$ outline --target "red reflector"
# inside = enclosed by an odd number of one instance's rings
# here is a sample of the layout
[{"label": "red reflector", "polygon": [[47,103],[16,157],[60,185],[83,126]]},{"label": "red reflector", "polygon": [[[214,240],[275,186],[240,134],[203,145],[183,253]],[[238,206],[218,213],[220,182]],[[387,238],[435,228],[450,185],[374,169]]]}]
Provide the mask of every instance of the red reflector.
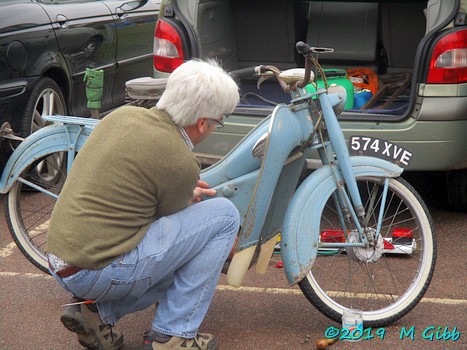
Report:
[{"label": "red reflector", "polygon": [[411,238],[413,237],[413,233],[412,229],[408,228],[394,228],[392,233],[392,237],[395,238],[400,238],[402,237]]},{"label": "red reflector", "polygon": [[408,228],[394,228],[392,234],[392,243],[395,244],[408,244],[412,242],[413,234],[413,233],[412,229]]},{"label": "red reflector", "polygon": [[383,245],[385,246],[383,246],[385,250],[391,250],[395,248],[394,245],[393,245],[389,242],[385,240],[383,240]]},{"label": "red reflector", "polygon": [[344,233],[342,230],[325,230],[327,231],[323,231],[320,233],[321,241],[322,242],[334,243],[339,242],[345,242],[345,238]]}]

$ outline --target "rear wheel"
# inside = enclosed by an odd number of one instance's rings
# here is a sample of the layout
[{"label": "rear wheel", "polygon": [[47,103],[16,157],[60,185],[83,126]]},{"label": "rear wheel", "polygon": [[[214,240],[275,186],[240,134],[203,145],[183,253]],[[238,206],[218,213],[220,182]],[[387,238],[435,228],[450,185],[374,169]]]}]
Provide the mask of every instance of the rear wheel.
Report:
[{"label": "rear wheel", "polygon": [[[356,179],[364,202],[366,213],[365,219],[369,237],[375,237],[381,207],[384,202],[380,235],[373,248],[319,249],[317,258],[310,272],[299,284],[305,296],[320,312],[337,322],[341,322],[344,310],[357,309],[362,311],[365,326],[377,327],[392,323],[407,314],[420,300],[428,288],[434,271],[436,256],[436,247],[432,221],[427,209],[420,197],[406,181],[400,178],[389,178],[387,198],[383,199],[384,178],[368,177]],[[332,193],[321,214],[320,231],[321,241],[331,242],[336,241],[359,242],[356,226],[349,220],[340,220]]]},{"label": "rear wheel", "polygon": [[5,208],[7,221],[10,232],[15,242],[23,255],[37,267],[44,272],[48,273],[48,265],[44,250],[46,245],[49,222],[56,200],[62,188],[66,178],[66,152],[56,152],[41,158],[30,165],[23,173],[20,179],[31,184],[31,186],[19,180],[14,183],[6,198],[6,203]]}]

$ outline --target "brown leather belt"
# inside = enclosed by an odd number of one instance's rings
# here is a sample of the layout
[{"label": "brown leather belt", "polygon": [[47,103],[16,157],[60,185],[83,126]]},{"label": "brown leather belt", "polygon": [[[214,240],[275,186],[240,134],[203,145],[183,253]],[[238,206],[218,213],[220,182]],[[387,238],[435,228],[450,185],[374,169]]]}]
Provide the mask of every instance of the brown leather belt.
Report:
[{"label": "brown leather belt", "polygon": [[76,266],[69,266],[65,268],[58,271],[54,271],[57,276],[61,278],[64,278],[69,277],[73,275],[82,270],[84,269]]}]

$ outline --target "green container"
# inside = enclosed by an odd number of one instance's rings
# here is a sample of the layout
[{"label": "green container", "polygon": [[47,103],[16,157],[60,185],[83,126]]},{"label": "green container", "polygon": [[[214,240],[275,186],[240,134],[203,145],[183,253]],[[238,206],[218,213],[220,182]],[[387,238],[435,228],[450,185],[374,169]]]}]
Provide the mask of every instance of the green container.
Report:
[{"label": "green container", "polygon": [[[352,83],[347,77],[347,72],[343,69],[324,69],[326,76],[328,87],[334,84],[342,86],[346,89],[347,96],[346,103],[344,109],[348,110],[353,109],[354,103],[354,88]],[[308,84],[306,87],[306,91],[311,94],[316,92],[316,87],[312,84]],[[315,82],[319,88],[324,88],[324,83],[322,79],[318,77],[318,78]]]}]

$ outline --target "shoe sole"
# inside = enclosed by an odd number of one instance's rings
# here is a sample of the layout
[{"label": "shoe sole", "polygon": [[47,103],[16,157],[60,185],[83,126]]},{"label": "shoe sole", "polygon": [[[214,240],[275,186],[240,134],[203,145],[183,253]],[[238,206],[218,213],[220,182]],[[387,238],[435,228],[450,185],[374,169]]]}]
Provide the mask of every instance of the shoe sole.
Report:
[{"label": "shoe sole", "polygon": [[[63,325],[70,331],[77,334],[79,343],[84,347],[91,350],[106,350],[100,343],[97,336],[92,329],[89,329],[85,324],[83,320],[77,315],[62,315],[60,319]],[[114,350],[120,349],[123,345],[123,337],[111,348]]]},{"label": "shoe sole", "polygon": [[89,332],[84,324],[82,320],[80,320],[76,315],[70,316],[72,315],[62,315],[60,319],[63,325],[70,331],[77,334],[89,334]]},{"label": "shoe sole", "polygon": [[99,344],[89,331],[88,329],[78,315],[62,315],[60,320],[65,327],[70,331],[77,334],[79,343],[84,347],[88,349],[96,350],[100,350]]}]

